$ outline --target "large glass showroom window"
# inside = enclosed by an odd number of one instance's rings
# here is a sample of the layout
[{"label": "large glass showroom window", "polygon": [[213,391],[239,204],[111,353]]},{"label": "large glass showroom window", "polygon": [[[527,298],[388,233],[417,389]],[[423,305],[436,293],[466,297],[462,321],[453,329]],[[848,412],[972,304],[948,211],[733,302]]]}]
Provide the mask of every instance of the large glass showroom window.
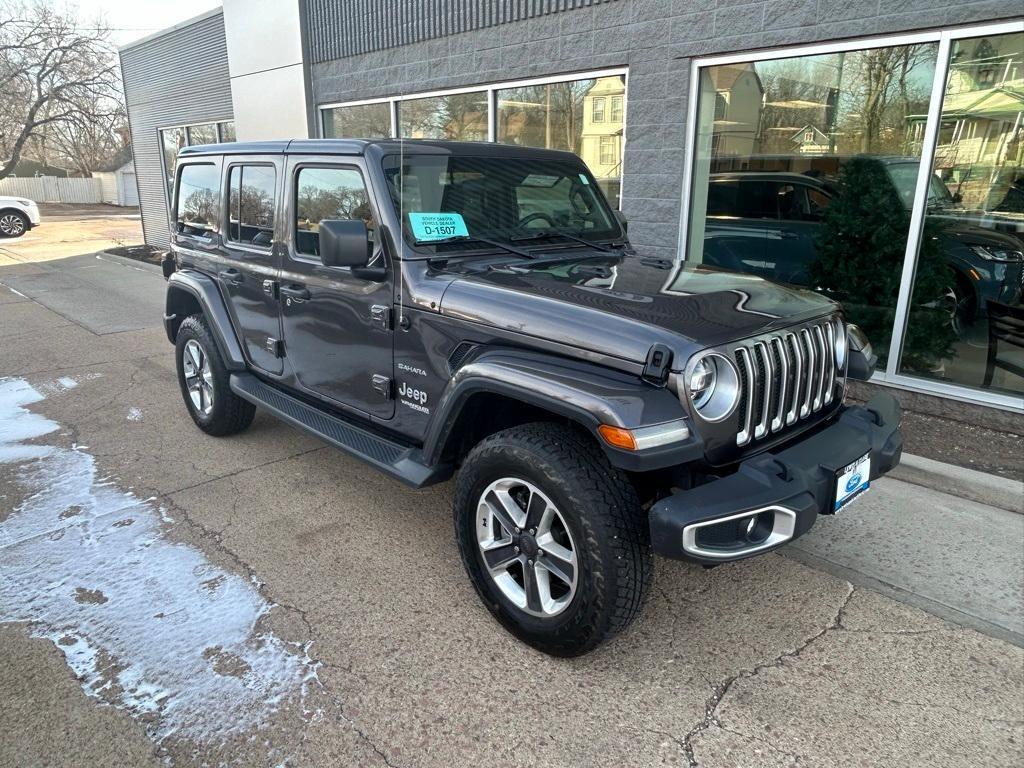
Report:
[{"label": "large glass showroom window", "polygon": [[625,86],[625,75],[497,89],[497,138],[499,142],[572,151],[584,160],[613,204],[618,208],[621,183]]},{"label": "large glass showroom window", "polygon": [[[937,140],[929,180],[925,218],[917,258],[911,307],[934,306],[932,314],[911,311],[907,321],[900,371],[933,380],[946,381],[1018,395],[1024,393],[1024,309],[1021,302],[1024,283],[1024,45],[1024,32],[952,41]],[[923,117],[910,120],[915,131],[923,133]]]},{"label": "large glass showroom window", "polygon": [[160,129],[160,140],[165,178],[169,199],[173,187],[176,159],[179,151],[186,146],[236,141],[233,121],[223,121]]},{"label": "large glass showroom window", "polygon": [[393,110],[398,137],[411,138],[488,141],[573,151],[585,161],[612,202],[618,206],[621,185],[626,91],[626,71],[583,73],[571,78],[544,78],[422,96],[414,94],[368,103],[321,107],[323,136],[330,138],[375,138],[390,136]]},{"label": "large glass showroom window", "polygon": [[454,94],[404,100],[398,104],[398,117],[399,135],[404,138],[419,139],[437,139],[467,141],[486,141],[488,137],[488,98],[486,90],[468,93]]},{"label": "large glass showroom window", "polygon": [[391,105],[387,102],[378,102],[351,106],[322,109],[322,115],[324,136],[338,138],[386,138],[391,136]]},{"label": "large glass showroom window", "polygon": [[[762,59],[696,62],[699,84],[685,247],[688,261],[819,291],[844,303],[849,319],[865,329],[879,356],[879,377],[927,389],[956,393],[956,384],[988,390],[977,398],[990,401],[1024,393],[1024,314],[1021,297],[1024,238],[1024,176],[1021,171],[1024,131],[1024,34],[1007,34],[960,40],[950,31],[916,36],[913,42]],[[943,104],[935,105],[936,78],[946,85]]]}]

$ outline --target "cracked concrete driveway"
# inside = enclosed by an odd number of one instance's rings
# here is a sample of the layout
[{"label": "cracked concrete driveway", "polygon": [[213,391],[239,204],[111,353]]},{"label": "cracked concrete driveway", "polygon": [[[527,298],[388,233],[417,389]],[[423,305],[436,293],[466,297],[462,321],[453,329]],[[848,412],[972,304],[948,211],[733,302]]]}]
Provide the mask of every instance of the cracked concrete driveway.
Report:
[{"label": "cracked concrete driveway", "polygon": [[[195,430],[183,408],[157,306],[147,328],[96,332],[0,286],[0,495],[0,754],[0,765],[482,766],[908,766],[1021,765],[1024,738],[1024,652],[1016,645],[967,629],[777,554],[711,570],[658,560],[654,588],[643,615],[629,631],[585,658],[552,660],[516,642],[488,616],[464,575],[452,533],[450,484],[413,492],[263,414],[238,438],[215,439]],[[0,284],[32,270],[29,264],[0,261]]]}]

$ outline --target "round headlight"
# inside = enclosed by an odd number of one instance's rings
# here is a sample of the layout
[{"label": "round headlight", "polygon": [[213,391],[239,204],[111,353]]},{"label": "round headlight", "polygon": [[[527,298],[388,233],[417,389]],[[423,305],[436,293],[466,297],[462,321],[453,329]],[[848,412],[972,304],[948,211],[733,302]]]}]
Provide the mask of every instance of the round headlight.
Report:
[{"label": "round headlight", "polygon": [[715,365],[709,358],[705,357],[698,362],[689,376],[688,387],[691,399],[695,407],[699,409],[704,405],[713,393],[716,379],[716,372]]},{"label": "round headlight", "polygon": [[848,339],[846,327],[841,319],[837,319],[834,326],[835,338],[834,347],[835,361],[837,369],[841,371],[845,369],[848,350]]},{"label": "round headlight", "polygon": [[738,404],[740,394],[738,373],[734,364],[726,357],[717,353],[706,353],[688,366],[684,379],[689,399],[697,413],[706,421],[720,421],[730,416]]}]

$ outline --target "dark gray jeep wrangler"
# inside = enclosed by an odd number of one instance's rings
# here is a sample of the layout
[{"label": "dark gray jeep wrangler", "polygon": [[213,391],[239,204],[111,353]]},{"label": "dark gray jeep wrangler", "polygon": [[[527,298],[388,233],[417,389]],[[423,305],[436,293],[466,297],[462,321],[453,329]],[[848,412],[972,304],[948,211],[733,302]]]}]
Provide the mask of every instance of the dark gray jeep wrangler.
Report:
[{"label": "dark gray jeep wrangler", "polygon": [[587,167],[573,154],[490,144],[407,141],[310,140],[189,147],[179,154],[174,189],[172,247],[163,265],[169,279],[165,321],[186,406],[198,427],[215,436],[245,430],[258,406],[417,488],[457,474],[454,515],[457,541],[469,576],[487,606],[514,635],[551,654],[580,655],[629,624],[639,611],[651,578],[652,553],[712,566],[770,551],[805,533],[820,515],[833,515],[900,460],[900,409],[891,396],[878,396],[865,407],[843,405],[846,380],[868,377],[874,362],[869,344],[835,304],[817,295],[759,279],[638,256]]}]

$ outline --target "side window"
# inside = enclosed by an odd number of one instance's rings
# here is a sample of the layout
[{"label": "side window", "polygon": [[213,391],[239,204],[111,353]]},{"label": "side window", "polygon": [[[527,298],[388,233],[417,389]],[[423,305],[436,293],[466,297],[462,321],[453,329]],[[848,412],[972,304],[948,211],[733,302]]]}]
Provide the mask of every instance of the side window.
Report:
[{"label": "side window", "polygon": [[272,243],[274,223],[276,173],[273,166],[261,165],[236,165],[231,168],[229,179],[228,229],[227,236],[230,241],[248,245],[270,247]]},{"label": "side window", "polygon": [[778,211],[776,201],[769,196],[775,191],[775,187],[759,180],[751,179],[741,179],[739,186],[739,196],[738,205],[740,217],[754,219],[778,219]]},{"label": "side window", "polygon": [[809,219],[809,212],[805,187],[801,185],[785,184],[774,185],[776,193],[778,216],[781,220],[796,221],[804,221]]},{"label": "side window", "polygon": [[319,256],[319,225],[322,220],[349,219],[359,219],[365,222],[370,232],[374,230],[375,224],[365,184],[359,171],[353,168],[338,168],[306,167],[299,170],[296,182],[296,205],[295,250],[301,254]]},{"label": "side window", "polygon": [[819,221],[823,220],[825,212],[831,202],[831,198],[823,192],[817,189],[810,188],[807,191],[809,203],[809,219],[815,221]]},{"label": "side window", "polygon": [[182,167],[180,176],[175,209],[177,213],[176,227],[178,232],[187,235],[199,235],[204,236],[216,230],[219,217],[219,199],[218,188],[220,184],[219,167],[212,164],[190,164]]},{"label": "side window", "polygon": [[739,181],[712,178],[709,184],[706,213],[707,216],[739,216],[738,198],[739,192]]}]

